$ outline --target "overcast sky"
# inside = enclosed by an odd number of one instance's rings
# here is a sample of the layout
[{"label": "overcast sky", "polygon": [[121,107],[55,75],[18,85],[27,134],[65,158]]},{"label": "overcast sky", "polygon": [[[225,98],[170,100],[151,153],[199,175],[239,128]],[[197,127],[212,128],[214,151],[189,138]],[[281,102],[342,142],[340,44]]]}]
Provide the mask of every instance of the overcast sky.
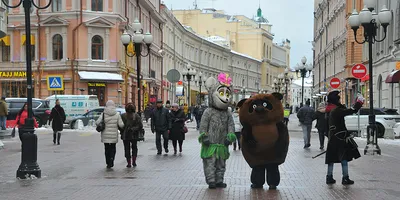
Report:
[{"label": "overcast sky", "polygon": [[[299,62],[303,56],[307,57],[308,62],[312,63],[312,46],[309,41],[313,41],[313,10],[314,0],[261,0],[261,7],[264,17],[266,17],[272,25],[272,31],[275,35],[274,42],[280,43],[283,39],[288,38],[291,42],[291,67],[294,67]],[[236,15],[244,15],[251,18],[255,15],[259,5],[259,0],[197,0],[197,4],[199,8],[208,8],[213,7],[218,10],[224,10],[227,14]],[[193,4],[195,0],[164,0],[165,5],[170,9],[185,9],[194,8]]]}]

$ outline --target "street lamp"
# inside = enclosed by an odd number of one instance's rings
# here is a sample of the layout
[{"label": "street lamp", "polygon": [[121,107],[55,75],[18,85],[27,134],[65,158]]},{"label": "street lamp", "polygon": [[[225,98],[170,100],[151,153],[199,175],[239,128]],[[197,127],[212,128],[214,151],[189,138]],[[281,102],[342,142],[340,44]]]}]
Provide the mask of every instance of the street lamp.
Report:
[{"label": "street lamp", "polygon": [[246,98],[245,97],[246,92],[247,94],[247,89],[248,88],[244,87],[239,91],[242,93],[242,99]]},{"label": "street lamp", "polygon": [[188,63],[187,66],[187,68],[183,70],[183,75],[182,73],[184,80],[186,80],[188,83],[188,94],[187,99],[188,105],[189,107],[191,103],[190,102],[191,91],[190,88],[190,81],[191,83],[192,79],[195,79],[196,74],[196,70],[193,68],[192,68],[190,63]]},{"label": "street lamp", "polygon": [[[307,60],[306,57],[303,57],[301,60],[302,65],[297,64],[295,68],[297,77],[302,78],[301,96],[301,103],[303,103],[304,99],[304,79],[310,77],[313,66],[310,64],[306,65]],[[308,76],[307,74],[308,71]]]},{"label": "street lamp", "polygon": [[26,51],[26,63],[27,85],[27,95],[28,117],[25,121],[25,125],[21,126],[19,130],[20,139],[22,144],[21,147],[22,148],[21,163],[16,173],[16,177],[21,179],[25,179],[33,175],[38,178],[42,177],[41,176],[41,170],[37,162],[37,136],[34,132],[34,121],[32,107],[32,69],[31,46],[31,27],[30,16],[32,5],[38,9],[44,9],[48,8],[51,4],[53,0],[49,0],[47,6],[41,7],[36,4],[34,0],[21,0],[15,5],[9,5],[8,3],[9,1],[2,0],[2,2],[6,7],[11,8],[17,8],[22,4],[24,8],[25,19]]},{"label": "street lamp", "polygon": [[[369,48],[369,93],[370,91],[369,99],[370,105],[369,120],[369,124],[367,127],[367,144],[365,148],[364,153],[365,154],[372,149],[372,154],[376,153],[380,155],[381,154],[381,150],[378,144],[377,136],[376,131],[376,122],[375,115],[373,107],[373,60],[372,53],[373,43],[378,42],[382,42],[386,38],[387,34],[387,28],[389,24],[392,19],[392,12],[388,10],[386,6],[382,6],[382,10],[378,14],[373,10],[376,5],[376,0],[364,0],[365,5],[358,15],[355,9],[352,14],[349,18],[349,24],[353,30],[354,34],[355,41],[360,44],[368,42]],[[361,24],[364,29],[364,41],[360,42],[357,39],[357,31]],[[383,27],[384,37],[380,40],[376,39],[377,33],[377,29],[381,26]],[[372,135],[372,141],[370,140]]]},{"label": "street lamp", "polygon": [[199,88],[199,94],[200,92],[199,99],[198,105],[199,104],[203,103],[202,102],[202,85],[205,85],[205,81],[207,80],[206,76],[205,78],[202,72],[199,72],[195,78],[195,82],[197,86],[198,84]]},{"label": "street lamp", "polygon": [[[130,34],[125,30],[120,39],[125,48],[125,63],[127,63],[127,57],[131,57],[136,56],[137,62],[137,72],[136,76],[137,80],[138,100],[138,109],[137,113],[141,116],[141,82],[140,78],[141,70],[141,57],[146,57],[149,55],[150,51],[150,45],[152,44],[153,40],[153,36],[148,32],[144,35],[143,32],[142,26],[138,19],[136,19],[132,24],[133,29],[134,33],[133,35]],[[133,54],[129,54],[128,50],[128,46],[132,41],[134,44],[134,50],[135,50]],[[128,81],[128,77],[125,78],[126,90],[126,103],[128,103]],[[143,55],[142,52],[142,47],[143,43],[147,45],[146,46],[147,53]],[[127,73],[129,76],[129,71],[127,68]]]}]

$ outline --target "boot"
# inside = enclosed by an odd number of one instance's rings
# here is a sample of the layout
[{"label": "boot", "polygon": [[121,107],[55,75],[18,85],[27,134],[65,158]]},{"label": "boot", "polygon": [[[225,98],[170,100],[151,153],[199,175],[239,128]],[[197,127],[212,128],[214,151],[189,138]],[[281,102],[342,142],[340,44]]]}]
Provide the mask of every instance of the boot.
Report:
[{"label": "boot", "polygon": [[137,166],[136,161],[136,156],[132,156],[132,166],[136,167]]},{"label": "boot", "polygon": [[342,179],[342,184],[345,185],[350,185],[354,184],[354,181],[349,179],[349,176],[344,176]]},{"label": "boot", "polygon": [[218,188],[226,188],[227,186],[227,184],[225,183],[217,183],[216,186]]},{"label": "boot", "polygon": [[55,146],[56,142],[56,133],[53,133],[53,143]]},{"label": "boot", "polygon": [[127,162],[127,166],[125,167],[130,168],[132,167],[132,160],[130,158],[126,158]]},{"label": "boot", "polygon": [[209,189],[216,189],[217,188],[215,183],[209,183]]},{"label": "boot", "polygon": [[57,134],[57,145],[61,145],[60,144],[61,133],[59,131]]},{"label": "boot", "polygon": [[236,151],[236,146],[237,146],[235,141],[233,144],[233,150]]},{"label": "boot", "polygon": [[333,175],[327,175],[326,178],[326,184],[335,184],[336,182],[337,181],[333,179]]}]

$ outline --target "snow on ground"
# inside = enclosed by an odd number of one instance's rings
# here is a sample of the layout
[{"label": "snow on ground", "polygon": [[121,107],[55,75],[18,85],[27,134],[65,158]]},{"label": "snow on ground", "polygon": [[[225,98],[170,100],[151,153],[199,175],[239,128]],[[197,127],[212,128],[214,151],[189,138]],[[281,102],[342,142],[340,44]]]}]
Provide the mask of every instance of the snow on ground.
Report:
[{"label": "snow on ground", "polygon": [[[378,139],[378,144],[380,143],[384,144],[393,145],[400,145],[400,139],[386,139],[380,138],[382,139]],[[355,137],[356,142],[357,141],[364,142],[366,143],[367,139],[365,138]]]}]

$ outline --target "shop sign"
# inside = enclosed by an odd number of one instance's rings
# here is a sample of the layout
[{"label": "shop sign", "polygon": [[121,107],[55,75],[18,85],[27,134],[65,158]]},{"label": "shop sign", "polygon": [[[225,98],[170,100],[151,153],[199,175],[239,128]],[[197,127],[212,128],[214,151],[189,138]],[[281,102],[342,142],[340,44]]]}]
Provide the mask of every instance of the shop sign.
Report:
[{"label": "shop sign", "polygon": [[144,105],[147,105],[149,101],[149,97],[147,92],[145,92],[144,97]]},{"label": "shop sign", "polygon": [[106,87],[106,84],[104,83],[88,83],[88,86],[91,87]]},{"label": "shop sign", "polygon": [[0,77],[5,78],[17,78],[26,77],[26,72],[21,71],[9,72],[1,72],[0,70]]}]

